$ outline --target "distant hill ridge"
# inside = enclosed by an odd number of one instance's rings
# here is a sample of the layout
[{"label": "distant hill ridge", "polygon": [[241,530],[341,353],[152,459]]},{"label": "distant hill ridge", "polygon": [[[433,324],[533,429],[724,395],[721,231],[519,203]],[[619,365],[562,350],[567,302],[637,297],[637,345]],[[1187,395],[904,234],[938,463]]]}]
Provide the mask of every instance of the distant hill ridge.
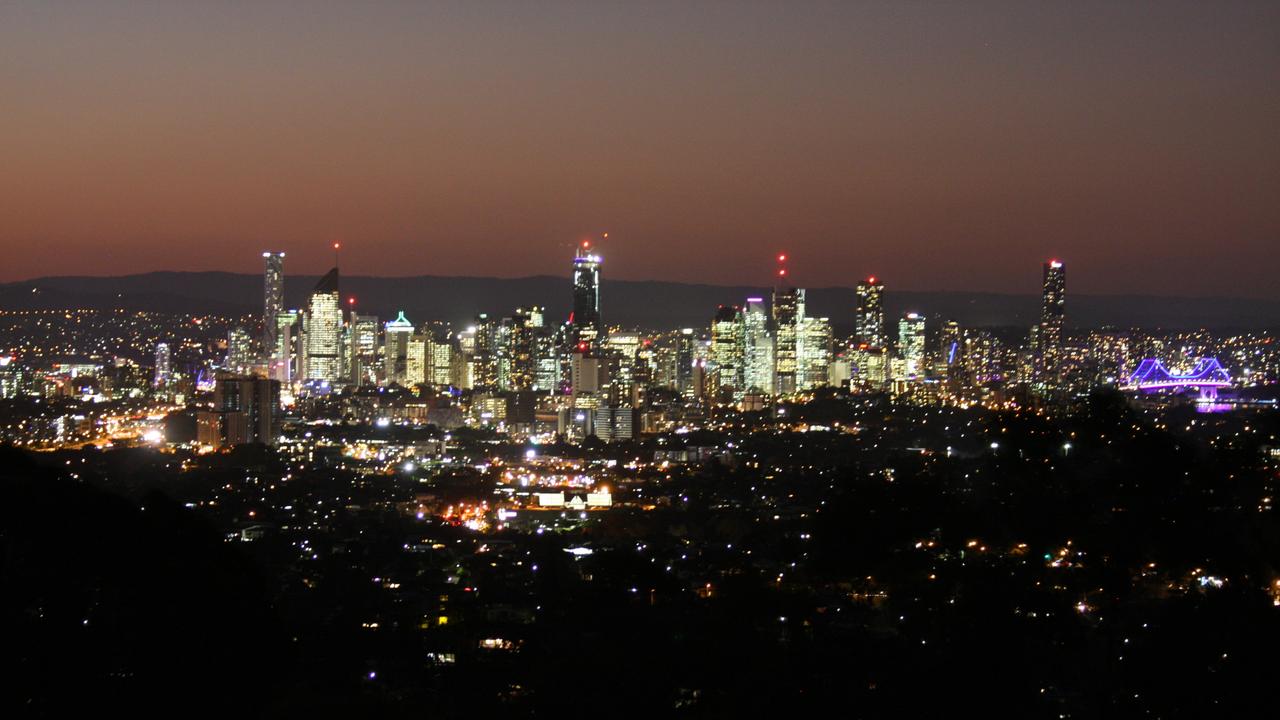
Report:
[{"label": "distant hill ridge", "polygon": [[[261,275],[223,272],[155,272],[113,277],[63,276],[0,284],[0,309],[116,308],[185,313],[245,314],[260,312],[263,292]],[[545,305],[549,321],[560,321],[569,315],[570,285],[568,278],[541,275],[516,279],[432,276],[394,277],[345,276],[340,279],[343,297],[356,297],[358,310],[385,318],[402,309],[413,322],[438,321],[465,323],[481,312],[503,317],[520,305]],[[1280,302],[1238,298],[1198,298],[1121,295],[1067,295],[1068,325],[1079,327],[1258,329],[1280,328]],[[602,282],[602,310],[607,323],[646,329],[707,326],[718,304],[741,304],[747,296],[770,296],[768,288],[606,279]],[[885,297],[887,315],[891,320],[907,311],[919,311],[928,317],[954,319],[966,327],[1029,326],[1036,321],[1041,300],[1035,295],[962,292],[894,291],[890,286]],[[855,301],[852,287],[809,288],[807,295],[808,314],[830,318],[838,332],[850,332]],[[299,308],[319,276],[286,276],[285,305]]]}]

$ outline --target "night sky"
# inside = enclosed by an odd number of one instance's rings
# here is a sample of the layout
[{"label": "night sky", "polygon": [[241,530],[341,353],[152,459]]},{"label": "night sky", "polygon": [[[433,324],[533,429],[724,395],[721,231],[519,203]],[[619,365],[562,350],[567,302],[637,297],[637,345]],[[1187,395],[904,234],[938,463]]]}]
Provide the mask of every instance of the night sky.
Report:
[{"label": "night sky", "polygon": [[873,272],[894,288],[1035,292],[1044,258],[1067,260],[1071,292],[1280,297],[1280,2],[841,2],[457,2],[6,2],[0,11],[0,281],[61,274],[119,274],[162,269],[260,271],[262,249],[287,250],[290,273],[321,273],[332,261],[329,243],[343,241],[343,272],[373,275],[565,275],[574,242],[601,233],[608,277],[755,284],[769,283],[773,255],[787,250],[798,285],[848,285]]}]

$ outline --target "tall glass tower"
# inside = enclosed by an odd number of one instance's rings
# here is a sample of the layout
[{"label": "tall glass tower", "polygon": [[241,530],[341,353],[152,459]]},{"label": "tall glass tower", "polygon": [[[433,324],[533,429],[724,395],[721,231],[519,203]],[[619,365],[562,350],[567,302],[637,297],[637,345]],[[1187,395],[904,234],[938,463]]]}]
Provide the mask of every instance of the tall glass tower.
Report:
[{"label": "tall glass tower", "polygon": [[1065,304],[1065,268],[1063,263],[1055,259],[1047,262],[1043,265],[1043,288],[1041,322],[1039,328],[1039,338],[1042,374],[1047,380],[1059,374]]},{"label": "tall glass tower", "polygon": [[899,348],[905,367],[905,372],[908,377],[924,376],[925,372],[925,318],[917,313],[909,312],[899,321]]},{"label": "tall glass tower", "polygon": [[318,282],[310,297],[304,324],[306,369],[303,380],[340,382],[342,366],[341,349],[343,329],[343,313],[339,296],[338,271],[336,266]]},{"label": "tall glass tower", "polygon": [[773,296],[772,308],[775,331],[775,392],[780,395],[794,393],[797,389],[797,374],[799,363],[800,328],[805,316],[805,290],[791,285],[785,265],[787,255],[778,255],[779,266]]},{"label": "tall glass tower", "polygon": [[162,388],[168,385],[172,379],[171,370],[171,352],[169,343],[160,342],[156,345],[155,352],[155,364],[153,380],[153,386]]},{"label": "tall glass tower", "polygon": [[270,359],[276,356],[278,345],[278,329],[277,318],[283,309],[283,267],[285,252],[264,252],[263,257],[265,262],[264,283],[264,302],[262,352],[263,356]]},{"label": "tall glass tower", "polygon": [[752,297],[747,299],[744,311],[744,384],[747,391],[772,395],[774,390],[774,342],[769,332],[768,314],[765,309],[764,297]]},{"label": "tall glass tower", "polygon": [[589,241],[584,241],[577,250],[573,263],[573,306],[571,319],[572,331],[572,341],[576,344],[586,343],[591,350],[598,347],[603,331],[600,309],[600,266],[603,258],[591,252]]},{"label": "tall glass tower", "polygon": [[857,304],[855,318],[855,346],[865,346],[869,348],[884,348],[888,346],[885,328],[883,301],[884,285],[873,276],[857,285],[856,292]]},{"label": "tall glass tower", "polygon": [[384,372],[388,384],[398,384],[403,386],[408,384],[408,358],[410,342],[414,333],[414,326],[405,316],[404,311],[399,311],[398,317],[386,323],[384,339]]},{"label": "tall glass tower", "polygon": [[722,393],[735,400],[740,399],[743,389],[744,324],[743,313],[738,306],[720,305],[711,326],[711,340],[710,355],[714,365],[717,395]]}]

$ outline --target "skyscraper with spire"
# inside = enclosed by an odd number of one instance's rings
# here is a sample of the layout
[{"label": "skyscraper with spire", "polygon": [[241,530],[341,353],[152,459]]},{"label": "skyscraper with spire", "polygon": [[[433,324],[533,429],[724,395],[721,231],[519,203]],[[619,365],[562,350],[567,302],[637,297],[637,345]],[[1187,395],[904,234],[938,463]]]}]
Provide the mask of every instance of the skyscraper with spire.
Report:
[{"label": "skyscraper with spire", "polygon": [[592,251],[590,241],[583,241],[577,249],[573,262],[573,302],[570,322],[572,343],[580,346],[585,343],[588,349],[597,349],[602,339],[603,329],[600,307],[600,267],[603,259]]}]

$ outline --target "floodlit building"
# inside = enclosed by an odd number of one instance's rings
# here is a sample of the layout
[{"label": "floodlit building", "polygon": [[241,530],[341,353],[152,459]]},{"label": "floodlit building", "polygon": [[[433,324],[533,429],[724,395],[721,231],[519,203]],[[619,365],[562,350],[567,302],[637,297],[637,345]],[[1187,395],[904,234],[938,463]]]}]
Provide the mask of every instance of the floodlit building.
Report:
[{"label": "floodlit building", "polygon": [[883,299],[884,285],[873,276],[857,284],[856,293],[857,304],[855,318],[854,347],[864,346],[868,348],[888,348],[888,339],[886,333]]},{"label": "floodlit building", "polygon": [[762,297],[747,298],[743,313],[743,385],[746,392],[772,395],[774,391],[774,341],[769,331],[769,317]]},{"label": "floodlit building", "polygon": [[600,306],[600,270],[603,258],[591,251],[589,242],[584,241],[577,250],[573,263],[573,298],[571,319],[572,333],[571,341],[576,345],[586,344],[589,349],[597,347],[604,331]]},{"label": "floodlit building", "polygon": [[898,347],[900,356],[903,362],[902,373],[904,377],[909,378],[923,376],[925,372],[925,318],[918,313],[909,312],[899,321],[899,334]]},{"label": "floodlit building", "polygon": [[[384,351],[383,355],[384,371],[387,384],[409,385],[408,360],[410,341],[414,334],[414,327],[401,310],[396,318],[386,323],[384,331]],[[423,368],[419,375],[426,375]]]},{"label": "floodlit building", "polygon": [[304,318],[305,369],[302,380],[338,383],[341,379],[341,351],[343,328],[343,314],[339,294],[339,270],[335,267],[322,277],[311,293]]}]

